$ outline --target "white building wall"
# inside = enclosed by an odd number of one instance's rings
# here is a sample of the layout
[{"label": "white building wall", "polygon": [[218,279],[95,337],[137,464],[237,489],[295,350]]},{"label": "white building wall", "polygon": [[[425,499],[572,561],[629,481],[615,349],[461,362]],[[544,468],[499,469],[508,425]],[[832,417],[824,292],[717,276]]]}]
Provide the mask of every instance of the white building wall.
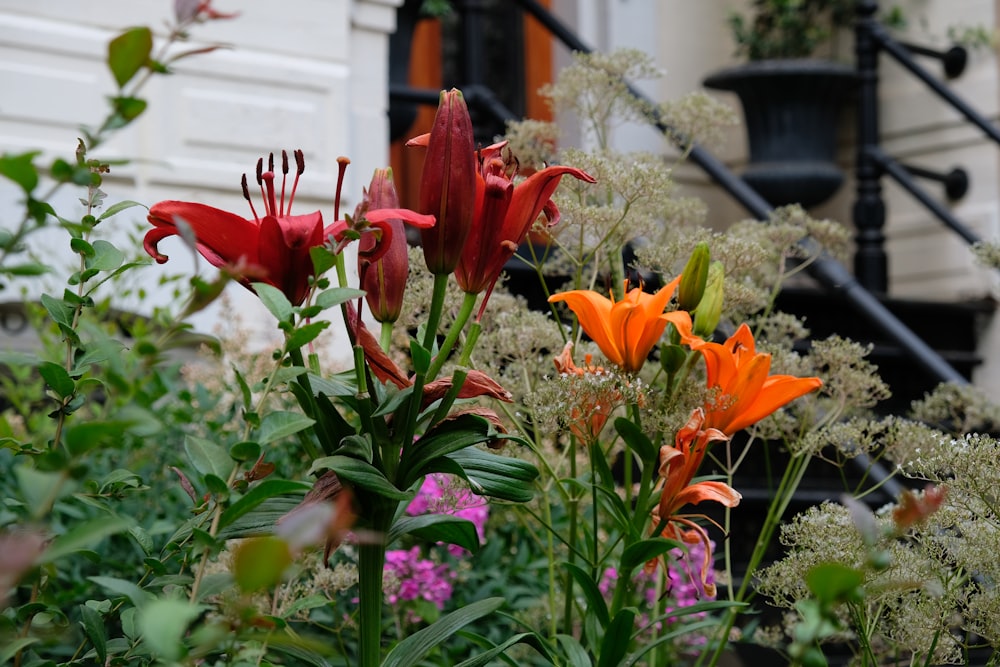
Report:
[{"label": "white building wall", "polygon": [[[132,159],[129,165],[115,168],[103,187],[110,203],[130,198],[148,205],[166,198],[197,201],[249,216],[240,188],[241,173],[252,174],[259,155],[302,148],[307,166],[295,201],[296,211],[322,210],[326,224],[332,221],[338,155],[351,158],[344,211],[350,212],[375,168],[388,165],[387,92],[387,37],[395,28],[395,9],[403,0],[288,0],[279,7],[266,0],[216,0],[219,11],[239,10],[239,18],[209,22],[191,31],[196,41],[181,48],[221,42],[231,47],[178,62],[173,75],[154,77],[141,95],[150,102],[146,112],[135,125],[115,135],[94,156]],[[104,61],[108,40],[126,26],[148,25],[161,33],[174,3],[126,0],[48,0],[32,3],[21,0],[0,0],[0,113],[0,151],[43,150],[42,164],[56,156],[72,157],[80,123],[97,124],[106,112],[103,97],[115,91]],[[144,308],[170,300],[169,290],[156,288],[160,277],[192,270],[190,254],[176,238],[161,244],[171,262],[132,274],[154,294]],[[122,246],[144,223],[144,209],[134,208],[97,227],[99,234]],[[250,292],[234,284],[228,290],[239,311],[265,336],[273,330],[273,323]],[[64,188],[56,202],[62,215],[79,215],[78,194]],[[11,204],[18,191],[0,184],[0,221],[11,226]],[[32,248],[50,253],[54,244],[67,245],[64,234],[39,234]],[[195,324],[205,331],[220,323],[216,311],[198,317]],[[200,269],[211,277],[215,270],[202,261]],[[0,299],[18,298],[12,289]]]}]

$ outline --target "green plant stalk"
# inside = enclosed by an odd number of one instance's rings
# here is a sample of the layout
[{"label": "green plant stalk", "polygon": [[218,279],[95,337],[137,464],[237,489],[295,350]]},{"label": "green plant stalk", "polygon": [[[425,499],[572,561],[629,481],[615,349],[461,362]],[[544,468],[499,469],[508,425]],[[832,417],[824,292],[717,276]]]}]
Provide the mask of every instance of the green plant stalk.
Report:
[{"label": "green plant stalk", "polygon": [[387,352],[390,350],[393,330],[394,326],[392,322],[382,322],[380,329],[380,347]]},{"label": "green plant stalk", "polygon": [[435,340],[443,309],[444,300],[446,295],[447,285],[450,274],[436,274],[434,278],[432,298],[427,321],[425,327],[423,346],[429,351],[433,350]]},{"label": "green plant stalk", "polygon": [[[579,496],[574,492],[570,497],[568,505],[569,522],[568,543],[573,546],[568,550],[567,561],[571,564],[575,563],[576,549],[578,534]],[[567,635],[571,633],[573,618],[573,589],[574,585],[573,578],[567,569],[564,578],[565,596],[563,614],[563,627]],[[570,467],[569,478],[574,480],[577,475],[576,455],[577,441],[576,436],[571,436],[568,450]],[[556,485],[562,486],[557,476],[550,470]]]},{"label": "green plant stalk", "polygon": [[[477,294],[465,293],[463,301],[458,314],[437,354],[432,361],[427,373],[426,379],[429,382],[434,380],[446,361],[461,334],[473,311],[477,300]],[[437,275],[435,281],[435,290],[437,287]],[[431,349],[429,345],[425,344],[426,349]]]},{"label": "green plant stalk", "polygon": [[383,600],[383,577],[386,549],[386,541],[398,503],[382,498],[377,498],[372,509],[371,522],[371,536],[359,545],[358,561],[359,583],[359,625],[360,667],[378,667],[381,662],[382,614]]},{"label": "green plant stalk", "polygon": [[[801,453],[794,455],[785,470],[756,541],[743,581],[735,596],[736,603],[744,601],[754,572],[759,565],[787,507],[803,478],[809,462],[809,456]],[[712,667],[716,666],[727,645],[726,639],[729,635],[740,612],[735,607],[727,610],[725,622],[720,626],[720,632],[716,635],[719,640],[708,663]],[[704,653],[696,664],[702,665]]]}]

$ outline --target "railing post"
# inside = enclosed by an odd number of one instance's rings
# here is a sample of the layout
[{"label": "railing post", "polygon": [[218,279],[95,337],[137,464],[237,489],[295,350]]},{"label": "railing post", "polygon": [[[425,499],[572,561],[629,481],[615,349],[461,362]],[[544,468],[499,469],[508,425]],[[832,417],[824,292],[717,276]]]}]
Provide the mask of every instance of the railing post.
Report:
[{"label": "railing post", "polygon": [[874,292],[885,293],[888,289],[888,263],[883,230],[886,217],[885,205],[882,198],[880,181],[881,171],[872,153],[879,147],[878,70],[879,47],[873,33],[877,26],[875,15],[878,9],[877,0],[858,0],[857,5],[856,40],[856,56],[859,85],[858,90],[858,112],[856,174],[857,197],[853,209],[853,220],[856,230],[856,252],[854,262],[855,275],[860,284]]}]

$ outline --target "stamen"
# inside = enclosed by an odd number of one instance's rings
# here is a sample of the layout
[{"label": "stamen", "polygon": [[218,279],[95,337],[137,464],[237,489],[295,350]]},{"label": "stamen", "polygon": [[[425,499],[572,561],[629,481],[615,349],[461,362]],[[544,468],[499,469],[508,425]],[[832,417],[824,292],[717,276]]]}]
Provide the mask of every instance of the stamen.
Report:
[{"label": "stamen", "polygon": [[251,198],[248,187],[248,182],[246,174],[244,173],[241,180],[241,184],[244,197],[250,206],[252,212],[254,216],[255,221],[259,223],[259,218],[256,211]]},{"label": "stamen", "polygon": [[350,163],[349,158],[341,156],[337,158],[338,168],[338,178],[335,196],[334,206],[335,206],[334,215],[335,221],[340,219],[339,213],[342,189],[347,167]]},{"label": "stamen", "polygon": [[282,153],[282,170],[283,176],[282,181],[280,201],[280,209],[279,214],[284,217],[285,213],[285,189],[287,177],[289,170],[289,165],[287,152],[283,148]]},{"label": "stamen", "polygon": [[263,158],[259,158],[256,167],[256,178],[258,185],[262,187]]},{"label": "stamen", "polygon": [[304,159],[304,154],[302,150],[296,149],[293,154],[296,164],[296,174],[292,186],[291,193],[289,198],[287,210],[290,216],[292,205],[299,180],[305,168]]},{"label": "stamen", "polygon": [[268,166],[268,171],[274,172],[274,155],[273,153],[269,153]]}]

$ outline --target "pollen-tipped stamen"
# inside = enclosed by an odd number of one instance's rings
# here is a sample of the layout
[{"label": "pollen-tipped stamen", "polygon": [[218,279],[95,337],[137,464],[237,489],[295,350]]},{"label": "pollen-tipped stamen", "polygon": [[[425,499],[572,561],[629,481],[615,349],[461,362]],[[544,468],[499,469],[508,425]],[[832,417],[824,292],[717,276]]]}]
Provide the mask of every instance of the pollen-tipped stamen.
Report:
[{"label": "pollen-tipped stamen", "polygon": [[255,222],[259,222],[259,217],[257,214],[250,195],[248,185],[248,180],[246,174],[244,173],[241,180],[242,191],[244,197],[248,203],[254,216]]},{"label": "pollen-tipped stamen", "polygon": [[[282,159],[282,173],[283,175],[281,188],[280,203],[279,215],[283,217],[286,213],[285,206],[285,193],[287,176],[289,172],[289,164],[287,152],[283,149],[281,153]],[[290,214],[290,205],[288,213]]]},{"label": "pollen-tipped stamen", "polygon": [[288,202],[288,213],[290,214],[300,176],[304,173],[305,168],[304,159],[304,154],[302,150],[298,149],[292,152],[296,163],[296,172]]}]

